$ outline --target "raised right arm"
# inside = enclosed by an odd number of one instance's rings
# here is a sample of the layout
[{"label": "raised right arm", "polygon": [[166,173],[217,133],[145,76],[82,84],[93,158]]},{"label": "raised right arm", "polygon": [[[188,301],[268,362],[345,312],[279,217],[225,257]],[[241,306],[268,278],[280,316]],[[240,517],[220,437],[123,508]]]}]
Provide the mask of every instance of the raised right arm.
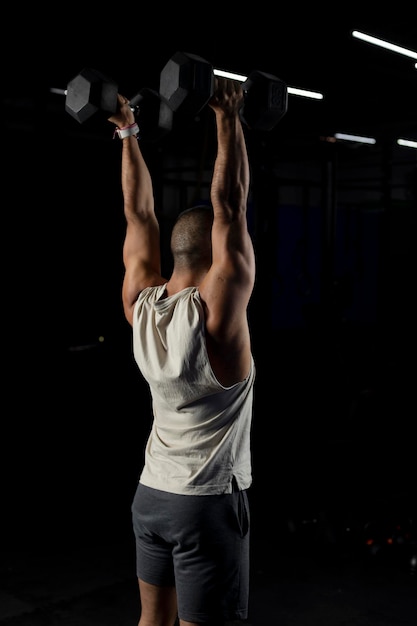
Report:
[{"label": "raised right arm", "polygon": [[[141,151],[138,139],[133,135],[122,139],[122,145],[121,182],[124,202],[124,213],[126,221],[126,230],[123,248],[123,260],[125,271],[122,289],[122,297],[124,312],[127,320],[131,325],[133,318],[133,309],[139,293],[146,287],[161,284],[166,281],[161,275],[160,234],[159,225],[155,214],[153,188],[150,173]],[[127,99],[120,95],[118,112],[108,119],[119,128],[123,128],[133,123],[135,119]]]}]

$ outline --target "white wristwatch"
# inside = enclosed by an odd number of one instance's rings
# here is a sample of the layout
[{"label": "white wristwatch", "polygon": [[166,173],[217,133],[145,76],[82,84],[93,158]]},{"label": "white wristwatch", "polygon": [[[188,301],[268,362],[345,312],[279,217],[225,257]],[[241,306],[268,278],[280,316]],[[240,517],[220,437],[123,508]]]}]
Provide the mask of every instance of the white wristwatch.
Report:
[{"label": "white wristwatch", "polygon": [[139,128],[137,124],[138,123],[133,123],[133,124],[127,127],[121,129],[117,128],[116,127],[115,132],[121,140],[125,138],[133,135],[137,136],[139,133]]}]

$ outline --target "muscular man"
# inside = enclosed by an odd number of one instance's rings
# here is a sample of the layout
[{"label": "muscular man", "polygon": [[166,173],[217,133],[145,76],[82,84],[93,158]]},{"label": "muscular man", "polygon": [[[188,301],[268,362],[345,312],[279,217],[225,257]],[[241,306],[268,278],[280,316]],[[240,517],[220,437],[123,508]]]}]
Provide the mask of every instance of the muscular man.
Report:
[{"label": "muscular man", "polygon": [[247,223],[247,206],[250,177],[245,139],[239,116],[243,95],[240,82],[216,78],[214,94],[208,104],[214,113],[217,133],[217,150],[210,192],[211,206],[195,206],[180,213],[173,227],[171,238],[173,269],[169,279],[161,275],[160,233],[155,211],[151,176],[140,149],[134,117],[127,99],[118,95],[118,111],[108,120],[114,124],[122,142],[121,180],[126,224],[123,257],[125,271],[122,292],[124,313],[133,330],[133,350],[136,363],[149,385],[153,411],[152,427],[146,444],[144,461],[132,506],[141,611],[139,626],[172,626],[179,620],[180,626],[220,626],[230,620],[247,620],[249,592],[249,538],[250,520],[247,491],[252,481],[250,438],[255,371],[248,318],[248,305],[254,288],[255,272],[255,254]]}]

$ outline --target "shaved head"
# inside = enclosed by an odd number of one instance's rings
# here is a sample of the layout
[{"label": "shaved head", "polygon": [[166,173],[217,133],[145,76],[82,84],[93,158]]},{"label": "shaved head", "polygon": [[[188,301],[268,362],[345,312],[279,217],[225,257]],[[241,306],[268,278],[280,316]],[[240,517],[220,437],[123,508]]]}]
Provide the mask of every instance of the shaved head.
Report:
[{"label": "shaved head", "polygon": [[211,238],[211,232],[213,220],[213,211],[211,206],[201,205],[189,208],[179,214],[173,228],[171,236],[171,249],[174,261],[174,266],[178,269],[208,269],[211,264],[212,257]]}]

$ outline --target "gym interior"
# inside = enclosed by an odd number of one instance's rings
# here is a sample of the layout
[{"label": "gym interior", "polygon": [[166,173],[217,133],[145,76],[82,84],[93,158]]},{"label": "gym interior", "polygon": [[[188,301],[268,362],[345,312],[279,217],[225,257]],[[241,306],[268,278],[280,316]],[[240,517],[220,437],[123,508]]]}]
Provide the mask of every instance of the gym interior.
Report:
[{"label": "gym interior", "polygon": [[[417,618],[417,538],[415,310],[417,175],[417,42],[413,20],[367,19],[359,15],[298,16],[286,9],[276,25],[262,14],[193,28],[177,24],[173,6],[161,17],[139,14],[131,35],[124,25],[94,13],[34,29],[29,16],[9,15],[20,58],[7,54],[3,95],[3,205],[6,272],[4,276],[5,347],[0,552],[0,625],[23,626],[135,626],[140,618],[130,511],[150,422],[150,400],[132,359],[130,330],[121,309],[123,218],[119,171],[120,146],[101,106],[103,81],[90,76],[92,68],[105,77],[106,88],[136,99],[144,113],[143,150],[153,176],[162,238],[168,238],[177,212],[195,203],[208,201],[214,150],[213,120],[207,102],[213,70],[237,71],[247,81],[254,71],[267,74],[244,126],[252,172],[248,216],[257,258],[257,280],[249,311],[257,372],[253,426],[252,547],[252,578],[249,625],[256,626],[414,626]],[[174,57],[175,90],[185,92],[186,104],[169,105],[162,120],[161,74]],[[199,86],[182,81],[178,52],[198,56],[204,67]],[[395,52],[351,36],[354,30],[394,43],[402,49]],[[146,23],[158,34],[153,45],[141,38]],[[73,79],[84,85],[70,100]],[[318,97],[297,95],[302,88]],[[171,18],[177,27],[166,33]]]}]

